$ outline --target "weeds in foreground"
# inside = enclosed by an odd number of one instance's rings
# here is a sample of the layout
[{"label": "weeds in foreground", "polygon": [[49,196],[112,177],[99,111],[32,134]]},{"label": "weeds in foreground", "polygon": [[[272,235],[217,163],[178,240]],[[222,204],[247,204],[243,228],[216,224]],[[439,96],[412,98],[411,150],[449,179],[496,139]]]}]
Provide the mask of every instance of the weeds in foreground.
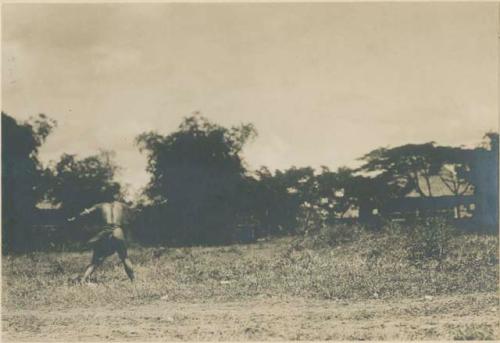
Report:
[{"label": "weeds in foreground", "polygon": [[463,327],[455,328],[453,331],[453,340],[495,340],[496,338],[494,334],[493,329],[489,326],[485,324],[468,324]]},{"label": "weeds in foreground", "polygon": [[444,260],[449,252],[450,244],[453,237],[457,236],[457,231],[443,219],[439,218],[427,218],[424,222],[415,224],[411,229],[407,231],[408,244],[407,245],[408,257],[413,263],[429,259],[440,261]]},{"label": "weeds in foreground", "polygon": [[[288,238],[273,240],[263,243],[225,247],[204,247],[159,249],[138,247],[131,249],[130,254],[137,273],[137,294],[128,280],[121,265],[116,257],[108,259],[96,275],[98,283],[92,287],[77,286],[67,281],[73,274],[82,272],[90,257],[90,252],[80,253],[37,253],[20,256],[9,256],[3,259],[3,304],[9,308],[39,308],[47,305],[52,308],[74,306],[88,307],[104,303],[119,306],[130,304],[143,304],[162,299],[167,294],[169,301],[203,302],[274,296],[295,296],[325,299],[372,299],[427,296],[498,291],[498,237],[482,235],[468,235],[452,236],[447,243],[446,254],[440,254],[440,260],[425,257],[417,265],[408,258],[408,236],[396,233],[402,228],[392,227],[378,233],[367,233],[358,228],[339,243],[330,241],[321,243],[318,238],[308,237],[304,242]],[[346,231],[348,227],[338,229]]]}]

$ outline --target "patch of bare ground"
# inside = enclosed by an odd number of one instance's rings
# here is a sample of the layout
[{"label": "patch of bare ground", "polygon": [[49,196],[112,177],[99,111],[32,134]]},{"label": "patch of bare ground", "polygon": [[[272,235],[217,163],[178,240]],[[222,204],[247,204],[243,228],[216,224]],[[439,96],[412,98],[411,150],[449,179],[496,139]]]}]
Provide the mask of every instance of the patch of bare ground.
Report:
[{"label": "patch of bare ground", "polygon": [[468,339],[467,334],[471,335],[472,339],[500,339],[498,308],[498,296],[494,293],[477,293],[466,295],[410,299],[352,301],[346,300],[316,300],[301,298],[262,296],[241,301],[220,302],[210,301],[201,303],[175,302],[158,300],[148,304],[118,308],[108,306],[93,308],[70,308],[63,310],[10,310],[3,313],[3,341],[82,341],[111,340],[127,341],[140,340],[166,340],[170,341],[191,340],[199,341],[214,340],[414,340]]}]

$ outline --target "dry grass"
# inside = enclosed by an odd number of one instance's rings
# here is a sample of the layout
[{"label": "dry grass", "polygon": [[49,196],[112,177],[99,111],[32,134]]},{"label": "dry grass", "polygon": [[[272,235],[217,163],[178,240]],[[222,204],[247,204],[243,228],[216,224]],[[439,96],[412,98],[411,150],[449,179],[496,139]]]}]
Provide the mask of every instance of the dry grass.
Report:
[{"label": "dry grass", "polygon": [[53,340],[66,341],[101,340],[332,340],[425,340],[429,339],[490,340],[500,338],[498,315],[498,238],[490,236],[470,235],[455,237],[450,241],[446,258],[415,261],[408,255],[406,237],[394,230],[379,234],[358,232],[332,247],[319,236],[300,239],[283,238],[247,245],[235,245],[226,247],[160,248],[132,247],[129,251],[137,273],[136,291],[128,280],[116,256],[107,260],[102,268],[97,271],[97,283],[92,285],[75,285],[68,281],[72,275],[82,272],[90,257],[90,252],[38,253],[3,258],[2,320],[5,340]]},{"label": "dry grass", "polygon": [[81,273],[90,258],[90,252],[80,253],[36,253],[28,255],[3,258],[3,308],[39,309],[46,307],[53,309],[77,306],[87,307],[108,304],[119,306],[145,304],[152,302],[167,294],[172,301],[204,302],[208,300],[227,301],[253,297],[264,294],[271,296],[295,296],[319,299],[384,299],[447,295],[498,291],[498,238],[490,236],[467,235],[454,238],[451,242],[451,251],[443,261],[430,260],[415,264],[408,260],[404,244],[398,236],[387,234],[363,234],[355,240],[336,247],[308,248],[307,240],[293,244],[290,238],[280,239],[248,245],[209,248],[203,247],[162,249],[135,247],[129,251],[136,268],[138,297],[134,292],[117,258],[111,257],[96,274],[98,282],[94,287],[76,286],[68,282],[68,278],[75,273]]}]

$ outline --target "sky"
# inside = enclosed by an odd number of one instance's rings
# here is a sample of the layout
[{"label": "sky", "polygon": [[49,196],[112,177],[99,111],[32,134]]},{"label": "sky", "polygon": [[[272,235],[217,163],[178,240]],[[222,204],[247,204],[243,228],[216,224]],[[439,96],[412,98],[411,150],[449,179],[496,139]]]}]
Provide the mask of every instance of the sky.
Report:
[{"label": "sky", "polygon": [[477,145],[486,131],[498,130],[498,9],[496,3],[291,3],[129,4],[2,4],[2,110],[20,121],[42,112],[58,121],[58,126],[40,150],[40,158],[46,163],[68,153],[83,157],[97,153],[99,149],[114,150],[121,169],[118,180],[136,192],[147,183],[146,158],[133,143],[139,133],[153,130],[163,134],[174,132],[184,117],[196,112],[224,126],[253,123],[260,135],[242,151],[250,170],[265,165],[271,169],[307,166],[320,167],[358,166],[360,157],[378,147],[433,141],[445,145]]}]

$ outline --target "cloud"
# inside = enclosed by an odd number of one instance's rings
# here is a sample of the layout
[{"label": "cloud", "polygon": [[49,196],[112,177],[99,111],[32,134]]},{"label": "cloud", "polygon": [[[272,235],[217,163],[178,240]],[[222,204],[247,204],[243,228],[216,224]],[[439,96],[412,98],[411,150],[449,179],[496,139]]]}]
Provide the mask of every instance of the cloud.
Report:
[{"label": "cloud", "polygon": [[6,4],[3,8],[3,110],[21,119],[42,112],[59,120],[59,126],[41,150],[43,159],[53,159],[63,152],[88,155],[100,148],[115,150],[123,171],[120,178],[138,188],[146,182],[145,161],[132,142],[138,133],[154,129],[165,134],[175,131],[182,117],[198,110],[209,118],[226,126],[254,122],[260,134],[243,152],[252,168],[267,164],[271,169],[305,165],[337,167],[356,163],[356,159],[375,147],[433,140],[445,144],[479,141],[484,131],[498,128],[497,43],[497,4],[421,4],[367,3],[255,4]]}]

